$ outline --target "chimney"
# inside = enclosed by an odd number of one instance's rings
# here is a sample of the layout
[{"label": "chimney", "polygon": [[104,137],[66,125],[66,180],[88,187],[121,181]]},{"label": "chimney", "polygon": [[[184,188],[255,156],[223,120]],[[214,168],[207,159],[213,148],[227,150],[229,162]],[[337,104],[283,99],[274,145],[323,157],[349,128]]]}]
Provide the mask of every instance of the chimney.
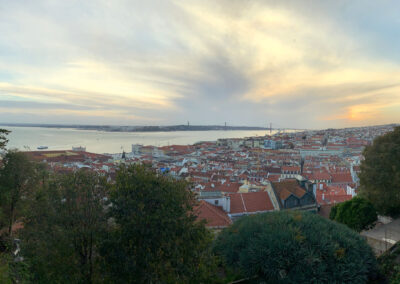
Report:
[{"label": "chimney", "polygon": [[227,196],[225,196],[226,202],[226,206],[225,211],[228,213],[230,213],[230,196],[225,195]]}]

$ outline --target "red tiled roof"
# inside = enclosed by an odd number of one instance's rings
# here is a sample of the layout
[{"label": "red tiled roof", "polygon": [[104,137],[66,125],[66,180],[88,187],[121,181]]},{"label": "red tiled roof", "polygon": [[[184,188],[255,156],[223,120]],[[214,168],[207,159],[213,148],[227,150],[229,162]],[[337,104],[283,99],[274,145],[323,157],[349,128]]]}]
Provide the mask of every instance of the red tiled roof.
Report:
[{"label": "red tiled roof", "polygon": [[332,204],[339,203],[352,199],[352,195],[348,195],[344,189],[340,187],[330,186],[328,186],[323,189],[325,190],[319,190],[319,188],[316,192],[316,199],[319,204]]},{"label": "red tiled roof", "polygon": [[284,188],[280,190],[279,195],[279,196],[281,200],[286,200],[292,193],[293,195],[293,193]]},{"label": "red tiled roof", "polygon": [[280,176],[278,175],[269,175],[267,179],[271,182],[278,182],[280,180]]},{"label": "red tiled roof", "polygon": [[87,152],[80,151],[76,152],[69,150],[56,150],[54,151],[33,151],[23,152],[31,158],[35,160],[51,162],[82,162],[88,159],[94,159],[102,161],[108,161],[111,157],[105,155]]},{"label": "red tiled roof", "polygon": [[170,153],[173,152],[182,154],[185,153],[189,153],[195,150],[195,147],[191,145],[172,145],[168,146],[165,146],[157,148],[159,149]]},{"label": "red tiled roof", "polygon": [[212,228],[221,228],[229,226],[232,222],[230,218],[228,216],[226,212],[224,212],[222,208],[218,206],[213,205],[203,200],[201,200],[199,204],[194,210],[195,213],[200,220],[206,220],[206,226]]},{"label": "red tiled roof", "polygon": [[320,172],[314,172],[311,177],[311,179],[316,180],[330,180],[331,178],[331,177],[328,173]]},{"label": "red tiled roof", "polygon": [[230,194],[230,213],[251,213],[274,210],[274,208],[267,192],[263,191],[258,192],[240,193]]},{"label": "red tiled roof", "polygon": [[351,195],[324,195],[324,199],[322,199],[322,195],[317,195],[317,203],[321,205],[332,204],[341,203],[349,200],[353,198],[352,197]]},{"label": "red tiled roof", "polygon": [[227,183],[225,182],[224,184],[216,186],[216,190],[219,191],[227,193],[235,193],[239,191],[239,187],[242,185],[239,183]]},{"label": "red tiled roof", "polygon": [[286,179],[286,180],[279,182],[273,182],[272,184],[275,191],[281,200],[285,200],[291,193],[299,198],[301,198],[305,193],[306,195],[306,190],[300,187],[296,179]]},{"label": "red tiled roof", "polygon": [[224,182],[223,184],[220,182],[206,182],[208,183],[199,182],[199,184],[202,184],[205,188],[202,190],[207,191],[218,191],[226,193],[235,193],[239,191],[239,186],[240,188],[241,184],[237,182]]},{"label": "red tiled roof", "polygon": [[346,173],[332,173],[332,183],[351,183],[353,182],[351,174],[348,172]]},{"label": "red tiled roof", "polygon": [[302,169],[298,166],[282,166],[282,171],[287,171],[298,172],[296,171],[300,172],[301,170]]}]

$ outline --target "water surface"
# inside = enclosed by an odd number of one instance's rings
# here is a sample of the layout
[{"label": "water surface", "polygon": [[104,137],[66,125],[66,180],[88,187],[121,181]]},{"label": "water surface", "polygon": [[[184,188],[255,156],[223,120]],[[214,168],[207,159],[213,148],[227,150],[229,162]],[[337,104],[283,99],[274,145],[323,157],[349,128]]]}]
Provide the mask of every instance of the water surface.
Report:
[{"label": "water surface", "polygon": [[124,151],[131,152],[131,144],[138,144],[159,146],[174,145],[172,144],[185,145],[192,144],[201,141],[214,141],[220,138],[239,138],[251,136],[262,136],[266,134],[266,130],[250,130],[242,131],[238,130],[226,131],[186,131],[164,132],[109,132],[93,130],[80,130],[68,128],[59,128],[21,127],[1,127],[12,131],[9,136],[9,140],[8,148],[16,148],[20,150],[36,150],[38,146],[48,146],[50,150],[68,150],[78,146],[85,146],[87,151],[97,153],[118,153]]}]

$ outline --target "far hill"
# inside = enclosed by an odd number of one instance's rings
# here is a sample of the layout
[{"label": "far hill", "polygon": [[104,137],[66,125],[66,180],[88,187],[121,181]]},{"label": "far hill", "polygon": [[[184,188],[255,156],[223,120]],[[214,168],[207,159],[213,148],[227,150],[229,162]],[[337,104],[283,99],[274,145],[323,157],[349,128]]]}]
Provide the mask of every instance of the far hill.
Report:
[{"label": "far hill", "polygon": [[248,126],[235,126],[213,125],[182,125],[160,126],[122,126],[100,125],[75,125],[53,124],[39,124],[17,123],[0,123],[1,126],[18,127],[33,127],[56,128],[71,128],[83,130],[93,130],[113,132],[160,132],[183,131],[201,131],[224,130],[268,130],[269,128],[258,127]]}]

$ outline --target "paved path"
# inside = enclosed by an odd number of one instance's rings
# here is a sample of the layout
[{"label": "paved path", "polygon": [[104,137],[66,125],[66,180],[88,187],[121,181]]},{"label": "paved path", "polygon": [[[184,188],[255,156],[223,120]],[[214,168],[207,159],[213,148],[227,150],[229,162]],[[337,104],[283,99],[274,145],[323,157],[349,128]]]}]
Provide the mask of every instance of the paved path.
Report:
[{"label": "paved path", "polygon": [[367,238],[368,243],[372,246],[376,253],[379,255],[387,250],[394,244],[400,241],[400,218],[395,220],[390,223],[378,226],[373,229],[366,231],[362,231],[361,235]]}]

